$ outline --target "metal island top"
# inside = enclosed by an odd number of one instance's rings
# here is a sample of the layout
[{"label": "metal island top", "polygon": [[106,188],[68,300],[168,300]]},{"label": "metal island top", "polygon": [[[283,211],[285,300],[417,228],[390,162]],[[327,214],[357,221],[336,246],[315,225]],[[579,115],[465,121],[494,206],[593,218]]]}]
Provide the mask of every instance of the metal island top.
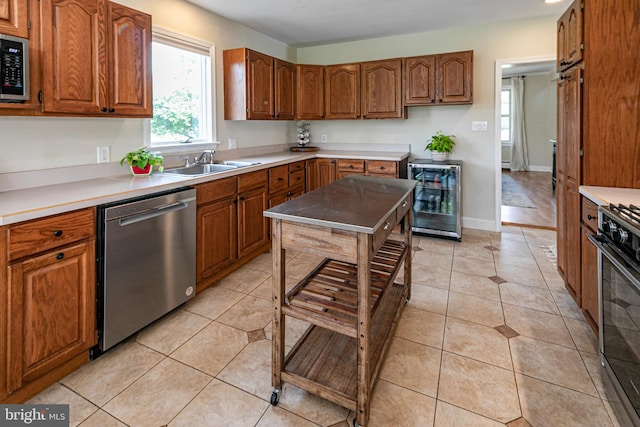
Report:
[{"label": "metal island top", "polygon": [[338,229],[360,233],[373,234],[384,224],[389,212],[397,208],[413,190],[417,181],[404,179],[394,179],[355,175],[346,177],[265,211],[264,216],[271,218],[306,224]]}]

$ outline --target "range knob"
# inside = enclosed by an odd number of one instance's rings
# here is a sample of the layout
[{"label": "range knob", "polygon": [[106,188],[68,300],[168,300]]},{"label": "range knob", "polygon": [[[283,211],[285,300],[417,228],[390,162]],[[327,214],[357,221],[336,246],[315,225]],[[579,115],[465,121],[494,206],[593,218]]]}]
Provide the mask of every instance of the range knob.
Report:
[{"label": "range knob", "polygon": [[602,224],[602,230],[606,233],[612,233],[616,231],[617,229],[618,228],[616,223],[612,221],[607,221]]},{"label": "range knob", "polygon": [[628,233],[625,229],[621,228],[617,230],[615,230],[612,234],[613,240],[616,242],[620,243],[624,243],[627,241],[628,237]]}]

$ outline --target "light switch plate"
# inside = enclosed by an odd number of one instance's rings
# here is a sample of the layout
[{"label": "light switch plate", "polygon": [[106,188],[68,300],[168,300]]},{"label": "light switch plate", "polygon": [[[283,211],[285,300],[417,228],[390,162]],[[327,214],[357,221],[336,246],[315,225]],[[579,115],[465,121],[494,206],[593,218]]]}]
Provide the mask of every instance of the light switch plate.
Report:
[{"label": "light switch plate", "polygon": [[237,149],[237,140],[234,138],[229,138],[228,142],[229,148],[230,149]]},{"label": "light switch plate", "polygon": [[97,163],[106,163],[110,162],[110,146],[104,146],[100,147],[97,147]]},{"label": "light switch plate", "polygon": [[472,121],[471,128],[472,131],[481,132],[486,132],[488,129],[488,122],[486,121]]},{"label": "light switch plate", "polygon": [[321,142],[327,142],[327,134],[322,134],[321,137]]}]

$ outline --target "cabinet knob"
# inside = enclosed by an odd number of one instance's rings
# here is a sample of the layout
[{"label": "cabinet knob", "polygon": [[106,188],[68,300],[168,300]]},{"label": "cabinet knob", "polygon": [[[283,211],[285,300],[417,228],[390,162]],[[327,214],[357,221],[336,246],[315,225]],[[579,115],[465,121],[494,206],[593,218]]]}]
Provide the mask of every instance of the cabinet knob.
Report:
[{"label": "cabinet knob", "polygon": [[239,196],[239,200],[242,201],[246,198],[243,196]]},{"label": "cabinet knob", "polygon": [[406,207],[408,203],[409,202],[405,200],[402,205],[402,207]]},{"label": "cabinet knob", "polygon": [[55,237],[59,237],[62,236],[63,232],[62,230],[57,230],[53,232],[53,234]]},{"label": "cabinet knob", "polygon": [[380,170],[384,170],[385,169],[383,165],[382,167],[381,165]]},{"label": "cabinet knob", "polygon": [[102,112],[106,112],[109,110],[105,107],[103,107],[99,110]]},{"label": "cabinet knob", "polygon": [[562,75],[558,78],[561,80],[565,80],[566,78],[566,76],[564,75]]},{"label": "cabinet knob", "polygon": [[59,253],[56,255],[56,259],[58,260],[62,260],[64,257],[64,253]]},{"label": "cabinet knob", "polygon": [[109,108],[108,112],[109,111],[111,113],[115,112],[115,109],[113,108]]},{"label": "cabinet knob", "polygon": [[435,103],[435,99],[431,99],[431,103]]},{"label": "cabinet knob", "polygon": [[388,230],[390,228],[390,224],[391,223],[387,222],[384,227],[384,230]]},{"label": "cabinet knob", "polygon": [[596,219],[596,217],[589,214],[588,213],[587,218],[588,220],[592,220]]},{"label": "cabinet knob", "polygon": [[439,99],[439,101],[437,102],[442,103],[443,101],[443,99]]}]

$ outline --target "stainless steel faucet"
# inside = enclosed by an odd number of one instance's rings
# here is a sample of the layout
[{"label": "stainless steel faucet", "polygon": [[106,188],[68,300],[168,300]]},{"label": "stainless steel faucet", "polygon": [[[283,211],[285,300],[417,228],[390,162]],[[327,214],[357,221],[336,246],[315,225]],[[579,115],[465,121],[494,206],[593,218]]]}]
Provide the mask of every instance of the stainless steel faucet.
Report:
[{"label": "stainless steel faucet", "polygon": [[212,164],[214,163],[214,156],[215,150],[205,150],[199,155],[201,156],[195,156],[194,159],[194,164],[198,164],[201,162],[206,163],[207,161],[207,155],[209,158],[209,163]]}]

